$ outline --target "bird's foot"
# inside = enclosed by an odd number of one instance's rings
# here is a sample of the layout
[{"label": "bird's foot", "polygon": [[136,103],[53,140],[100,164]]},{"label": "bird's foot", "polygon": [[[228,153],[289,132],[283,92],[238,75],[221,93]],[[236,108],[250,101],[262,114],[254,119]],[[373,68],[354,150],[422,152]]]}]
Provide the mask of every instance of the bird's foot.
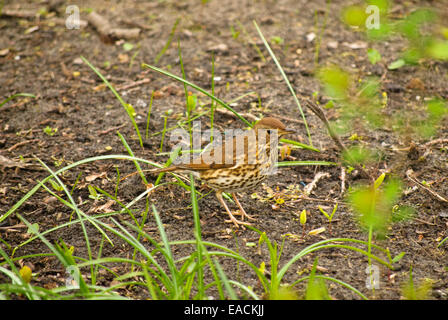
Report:
[{"label": "bird's foot", "polygon": [[243,229],[245,229],[244,225],[252,225],[251,223],[244,221],[239,220],[234,217],[235,216],[230,216],[230,220],[225,220],[226,223],[233,223],[237,229],[241,225]]}]

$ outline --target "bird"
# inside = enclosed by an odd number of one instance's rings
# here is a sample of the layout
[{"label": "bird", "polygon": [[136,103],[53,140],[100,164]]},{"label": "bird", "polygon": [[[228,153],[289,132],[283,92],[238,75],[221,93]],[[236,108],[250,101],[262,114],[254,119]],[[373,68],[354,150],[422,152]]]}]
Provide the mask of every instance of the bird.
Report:
[{"label": "bird", "polygon": [[[279,120],[273,117],[264,117],[255,124],[252,130],[235,134],[232,138],[227,138],[219,144],[209,144],[199,156],[190,163],[172,165],[168,167],[151,170],[152,173],[173,172],[193,173],[194,178],[198,178],[215,191],[215,195],[226,211],[230,218],[227,222],[233,223],[237,228],[241,225],[251,225],[249,221],[244,221],[245,217],[251,220],[256,220],[247,214],[238,199],[235,193],[256,189],[273,171],[278,155],[277,147],[279,138],[285,135],[298,132],[296,130],[288,128]],[[223,192],[230,193],[239,209],[241,216],[241,220],[236,219],[226,204],[222,196]]]}]

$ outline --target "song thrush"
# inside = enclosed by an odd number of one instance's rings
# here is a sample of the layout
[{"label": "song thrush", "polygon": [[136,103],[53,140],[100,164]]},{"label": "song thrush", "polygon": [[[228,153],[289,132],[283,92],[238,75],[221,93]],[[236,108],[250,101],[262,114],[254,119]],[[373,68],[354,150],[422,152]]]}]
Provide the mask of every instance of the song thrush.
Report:
[{"label": "song thrush", "polygon": [[[236,196],[236,192],[251,190],[255,188],[273,172],[278,153],[277,149],[278,138],[284,135],[296,132],[295,130],[287,129],[279,119],[268,117],[258,120],[253,129],[225,140],[220,144],[208,145],[198,158],[194,159],[193,163],[181,164],[159,169],[152,170],[153,173],[168,172],[192,172],[195,177],[203,181],[214,190],[219,201],[223,206],[231,219],[225,222],[233,222],[237,228],[240,224],[247,225],[251,223],[243,221],[245,217],[252,219],[244,210]],[[227,192],[231,194],[241,213],[241,220],[237,220],[231,212],[222,197],[222,192]]]}]

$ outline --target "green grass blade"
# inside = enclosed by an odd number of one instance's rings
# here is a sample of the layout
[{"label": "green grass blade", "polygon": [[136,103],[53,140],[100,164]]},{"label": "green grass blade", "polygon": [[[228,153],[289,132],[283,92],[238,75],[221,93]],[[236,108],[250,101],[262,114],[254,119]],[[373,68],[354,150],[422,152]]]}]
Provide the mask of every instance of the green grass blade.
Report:
[{"label": "green grass blade", "polygon": [[18,94],[14,94],[7,98],[3,101],[0,103],[0,107],[1,107],[7,103],[11,100],[16,98],[19,97],[29,97],[36,98],[36,96],[32,94],[26,93],[16,93]]},{"label": "green grass blade", "polygon": [[[119,133],[121,132],[117,132],[118,135],[123,144],[131,157],[134,157],[133,151],[132,150],[127,143],[127,142],[124,137]],[[134,162],[135,166],[145,185],[148,185],[148,183],[144,174],[138,162],[134,160]]]},{"label": "green grass blade", "polygon": [[320,150],[312,146],[308,145],[292,140],[288,139],[283,139],[283,138],[279,140],[281,142],[289,144],[300,147],[304,149],[311,150],[311,151],[320,152]]},{"label": "green grass blade", "polygon": [[236,111],[220,99],[214,96],[205,90],[198,86],[184,79],[159,68],[146,64],[143,63],[142,66],[143,66],[150,69],[160,73],[178,81],[187,85],[199,91],[215,101],[221,105],[225,108],[233,113],[242,121],[247,125],[251,127],[252,127],[252,124],[243,117]]},{"label": "green grass blade", "polygon": [[123,107],[128,115],[135,129],[139,139],[140,145],[143,149],[143,143],[141,135],[138,126],[132,113],[131,109],[128,104],[124,101],[120,95],[115,89],[109,81],[101,74],[99,70],[90,63],[85,57],[81,56],[81,59],[92,69],[109,88],[112,91]]},{"label": "green grass blade", "polygon": [[253,22],[257,31],[265,46],[279,70],[287,85],[294,99],[294,100],[298,107],[304,122],[306,129],[309,141],[309,143],[312,147],[312,141],[311,136],[305,116],[300,103],[296,95],[294,90],[281,66],[272,50],[269,45],[258,26],[255,20]]},{"label": "green grass blade", "polygon": [[161,50],[157,55],[154,61],[154,64],[157,64],[160,59],[169,47],[171,43],[174,36],[174,34],[180,21],[180,18],[177,18],[173,26],[168,39],[164,46]]}]

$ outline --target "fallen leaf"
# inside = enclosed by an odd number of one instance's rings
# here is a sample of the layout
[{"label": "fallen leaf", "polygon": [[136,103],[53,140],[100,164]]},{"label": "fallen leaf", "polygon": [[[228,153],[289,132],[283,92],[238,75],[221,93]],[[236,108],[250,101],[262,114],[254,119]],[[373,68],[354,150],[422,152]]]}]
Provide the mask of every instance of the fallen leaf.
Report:
[{"label": "fallen leaf", "polygon": [[228,50],[228,46],[226,44],[222,43],[219,44],[210,46],[207,50],[207,51],[220,52],[227,52]]},{"label": "fallen leaf", "polygon": [[29,34],[38,30],[39,30],[39,27],[38,26],[34,26],[32,27],[31,27],[25,30],[24,34]]},{"label": "fallen leaf", "polygon": [[113,210],[109,208],[115,203],[115,200],[109,200],[104,204],[95,208],[94,211],[94,212],[99,213],[108,213],[113,212]]},{"label": "fallen leaf", "polygon": [[125,63],[129,62],[129,56],[126,54],[120,54],[119,53],[118,58],[120,62],[121,63]]},{"label": "fallen leaf", "polygon": [[9,48],[4,49],[0,50],[0,56],[5,56],[10,52]]},{"label": "fallen leaf", "polygon": [[403,59],[400,59],[396,60],[389,64],[388,67],[389,70],[394,70],[400,68],[405,65],[405,61]]},{"label": "fallen leaf", "polygon": [[408,83],[406,86],[406,88],[414,90],[425,90],[425,86],[421,79],[417,78],[412,78]]},{"label": "fallen leaf", "polygon": [[314,229],[309,231],[308,234],[311,235],[316,235],[321,233],[325,231],[326,230],[325,227],[319,227],[321,228]]},{"label": "fallen leaf", "polygon": [[368,45],[367,42],[361,41],[355,41],[357,42],[350,43],[344,42],[343,44],[347,47],[351,49],[357,50],[358,49],[363,49],[367,48]]},{"label": "fallen leaf", "polygon": [[107,173],[105,172],[100,172],[102,173],[98,173],[92,174],[86,177],[85,179],[87,182],[91,182],[97,179],[97,178],[101,178],[105,177]]}]

